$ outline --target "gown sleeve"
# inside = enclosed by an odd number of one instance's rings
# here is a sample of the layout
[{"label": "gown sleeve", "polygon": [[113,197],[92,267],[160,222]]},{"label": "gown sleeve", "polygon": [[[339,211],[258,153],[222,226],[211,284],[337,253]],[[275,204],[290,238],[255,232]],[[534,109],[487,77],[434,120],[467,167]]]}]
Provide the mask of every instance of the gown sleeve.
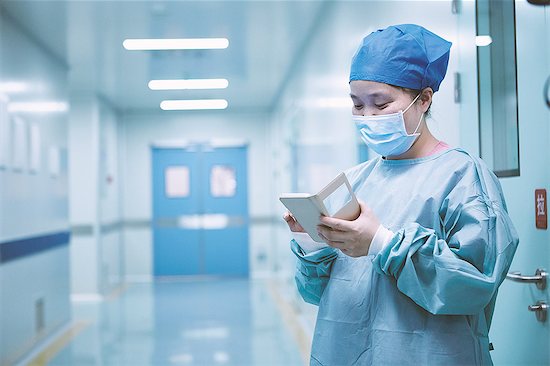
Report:
[{"label": "gown sleeve", "polygon": [[320,300],[329,280],[332,265],[337,255],[337,249],[331,247],[327,247],[317,250],[311,252],[307,252],[302,249],[296,240],[291,240],[291,249],[298,259],[296,266],[295,280],[298,290],[304,301],[315,305],[319,305]]},{"label": "gown sleeve", "polygon": [[434,229],[424,227],[417,223],[406,224],[392,236],[384,247],[374,256],[373,264],[375,271],[396,278],[398,289],[430,313],[461,315],[479,314],[492,302],[499,286],[505,278],[518,244],[518,236],[508,215],[499,182],[487,172],[480,174],[479,170],[475,180],[457,185],[444,200],[439,212],[432,213],[439,216],[441,233],[437,235]]}]

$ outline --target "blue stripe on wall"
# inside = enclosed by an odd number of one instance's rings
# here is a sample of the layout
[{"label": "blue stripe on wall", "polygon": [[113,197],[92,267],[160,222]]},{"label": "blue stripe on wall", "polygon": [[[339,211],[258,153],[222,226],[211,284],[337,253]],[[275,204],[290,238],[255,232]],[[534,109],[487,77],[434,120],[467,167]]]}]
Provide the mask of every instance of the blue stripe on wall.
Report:
[{"label": "blue stripe on wall", "polygon": [[68,231],[51,234],[5,242],[0,244],[0,263],[4,263],[50,249],[56,247],[64,245],[68,245],[70,237],[70,232]]}]

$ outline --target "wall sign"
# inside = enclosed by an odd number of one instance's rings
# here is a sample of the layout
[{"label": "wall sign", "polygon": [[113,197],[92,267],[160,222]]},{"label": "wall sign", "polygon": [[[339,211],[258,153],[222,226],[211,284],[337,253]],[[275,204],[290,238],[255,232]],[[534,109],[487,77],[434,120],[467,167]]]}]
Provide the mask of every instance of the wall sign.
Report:
[{"label": "wall sign", "polygon": [[535,201],[536,223],[536,228],[541,229],[547,229],[547,198],[546,189],[536,189],[535,192]]},{"label": "wall sign", "polygon": [[4,168],[7,167],[10,159],[11,137],[10,124],[9,115],[7,111],[7,104],[8,100],[7,97],[0,93],[0,168]]},{"label": "wall sign", "polygon": [[12,127],[13,127],[12,162],[12,170],[19,172],[26,172],[28,167],[28,156],[29,150],[28,146],[29,141],[28,126],[25,120],[18,116],[14,116],[12,121],[13,121]]}]

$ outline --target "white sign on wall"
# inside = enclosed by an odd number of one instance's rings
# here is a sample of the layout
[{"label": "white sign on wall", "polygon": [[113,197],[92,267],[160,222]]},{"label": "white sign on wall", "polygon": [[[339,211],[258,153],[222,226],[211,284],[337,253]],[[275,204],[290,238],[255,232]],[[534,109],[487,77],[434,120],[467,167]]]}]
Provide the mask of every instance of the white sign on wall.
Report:
[{"label": "white sign on wall", "polygon": [[55,146],[51,146],[49,149],[48,154],[48,158],[49,172],[51,177],[53,178],[57,178],[60,174],[61,169],[60,154],[59,148]]},{"label": "white sign on wall", "polygon": [[0,168],[7,168],[9,163],[9,154],[11,145],[9,115],[7,111],[7,106],[8,98],[4,95],[0,94]]},{"label": "white sign on wall", "polygon": [[35,123],[30,126],[30,173],[38,173],[40,170],[41,154],[40,156],[41,148],[41,138],[39,126]]},{"label": "white sign on wall", "polygon": [[27,170],[28,164],[28,139],[27,126],[26,122],[22,118],[18,116],[14,116],[12,120],[13,136],[13,144],[12,149],[13,155],[12,167],[14,171],[23,172]]}]

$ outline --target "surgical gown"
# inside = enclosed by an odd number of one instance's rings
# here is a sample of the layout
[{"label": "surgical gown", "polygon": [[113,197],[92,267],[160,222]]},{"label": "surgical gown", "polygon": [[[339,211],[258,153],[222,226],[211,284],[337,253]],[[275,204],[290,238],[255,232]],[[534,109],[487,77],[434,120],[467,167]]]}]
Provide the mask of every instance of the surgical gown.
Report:
[{"label": "surgical gown", "polygon": [[[502,191],[498,180],[482,161],[459,149],[451,149],[435,155],[416,159],[398,160],[374,159],[350,169],[346,174],[357,197],[371,207],[383,225],[394,233],[380,251],[364,257],[352,258],[331,247],[306,253],[295,239],[290,247],[298,258],[295,278],[298,289],[305,301],[319,305],[310,361],[312,365],[491,365],[488,334],[498,288],[505,277],[518,244],[518,237],[508,215]],[[330,206],[343,204],[339,202],[328,202]]]}]

